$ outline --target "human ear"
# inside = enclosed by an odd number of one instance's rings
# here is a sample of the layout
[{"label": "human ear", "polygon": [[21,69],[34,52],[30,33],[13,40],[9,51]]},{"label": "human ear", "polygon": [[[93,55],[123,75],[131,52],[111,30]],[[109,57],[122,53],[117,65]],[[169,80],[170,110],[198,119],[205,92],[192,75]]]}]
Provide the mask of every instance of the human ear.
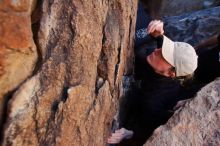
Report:
[{"label": "human ear", "polygon": [[176,77],[176,73],[175,72],[170,70],[169,73],[169,77],[173,77],[172,78]]}]

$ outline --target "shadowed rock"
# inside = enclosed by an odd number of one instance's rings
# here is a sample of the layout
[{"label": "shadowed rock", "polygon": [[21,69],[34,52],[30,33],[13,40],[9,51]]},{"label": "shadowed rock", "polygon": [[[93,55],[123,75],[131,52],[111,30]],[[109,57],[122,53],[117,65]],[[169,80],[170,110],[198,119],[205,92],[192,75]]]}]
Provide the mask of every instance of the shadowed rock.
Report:
[{"label": "shadowed rock", "polygon": [[183,0],[164,0],[163,3],[161,10],[161,15],[164,16],[172,16],[179,15],[185,13],[193,12],[207,8],[215,7],[220,5],[220,0]]},{"label": "shadowed rock", "polygon": [[220,31],[220,16],[219,18],[220,12],[220,7],[214,7],[216,8],[212,8],[195,12],[193,13],[188,13],[183,15],[177,16],[165,17],[164,21],[165,23],[165,29],[166,35],[170,37],[172,40],[176,41],[180,41],[187,42],[193,46],[199,43],[204,39],[206,39],[215,34],[218,34]]}]

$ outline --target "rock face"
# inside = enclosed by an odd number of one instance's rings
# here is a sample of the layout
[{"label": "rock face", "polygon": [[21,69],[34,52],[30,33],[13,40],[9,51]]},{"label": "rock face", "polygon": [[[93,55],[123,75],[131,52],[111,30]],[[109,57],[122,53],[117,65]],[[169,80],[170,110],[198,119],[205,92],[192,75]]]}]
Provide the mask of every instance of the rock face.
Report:
[{"label": "rock face", "polygon": [[18,1],[14,1],[8,0],[10,1],[0,1],[0,126],[2,123],[3,115],[3,111],[5,107],[5,103],[8,99],[7,98],[11,91],[18,87],[23,81],[31,75],[35,65],[37,57],[37,53],[35,45],[32,36],[33,36],[31,28],[31,13],[33,9],[36,2],[32,0],[26,0]]},{"label": "rock face", "polygon": [[220,5],[220,0],[183,0],[164,0],[162,6],[161,11],[161,15],[164,16],[170,16],[179,15],[188,12],[192,12],[198,10],[204,9],[205,8],[209,8],[213,7],[218,6]]},{"label": "rock face", "polygon": [[187,42],[193,46],[199,43],[204,39],[206,39],[215,34],[218,34],[220,31],[220,16],[219,18],[220,12],[220,7],[214,7],[216,8],[212,8],[191,13],[183,14],[185,15],[167,17],[164,19],[165,25],[165,34],[175,41],[180,41]]},{"label": "rock face", "polygon": [[161,126],[155,130],[152,136],[148,140],[144,146],[189,146],[193,145],[198,146],[202,146],[202,145],[206,146],[210,145],[215,146],[219,146],[220,144],[220,86],[220,77],[217,80],[208,85],[201,89],[197,94],[195,98],[185,104],[182,108],[175,112],[174,116],[168,121],[166,125]]},{"label": "rock face", "polygon": [[[105,1],[81,1],[77,0],[71,1],[56,0],[44,1],[38,1],[38,6],[42,15],[39,20],[35,19],[33,20],[39,24],[36,30],[36,44],[38,51],[38,61],[34,73],[32,74],[33,67],[36,59],[36,50],[32,39],[30,15],[32,1],[16,0],[18,1],[0,1],[2,9],[13,9],[7,4],[10,2],[22,8],[22,12],[21,19],[17,13],[12,13],[20,23],[10,22],[11,26],[8,23],[1,27],[0,32],[7,29],[3,27],[10,26],[7,34],[12,37],[7,38],[1,35],[1,45],[12,44],[13,40],[17,40],[14,46],[9,46],[10,49],[4,48],[5,52],[12,56],[11,62],[16,60],[16,64],[12,64],[15,68],[12,74],[4,73],[5,68],[1,69],[1,74],[5,75],[5,79],[1,78],[0,82],[6,81],[7,77],[11,80],[14,74],[16,79],[21,78],[15,86],[9,88],[4,86],[2,96],[4,97],[7,91],[17,88],[7,106],[7,115],[2,132],[2,145],[19,145],[24,146],[49,145],[82,146],[91,145],[98,146],[105,145],[107,137],[110,131],[112,119],[116,111],[119,97],[123,92],[122,85],[122,76],[128,74],[132,73],[133,63],[133,39],[135,27],[137,4],[137,0],[126,1],[122,0]],[[11,15],[5,10],[0,19],[5,22]],[[18,84],[25,79],[27,80],[19,87]],[[6,60],[1,61],[1,66],[5,62],[6,67]],[[18,30],[20,35],[15,37]],[[21,41],[25,41],[24,45]],[[20,26],[14,26],[16,24]]]}]

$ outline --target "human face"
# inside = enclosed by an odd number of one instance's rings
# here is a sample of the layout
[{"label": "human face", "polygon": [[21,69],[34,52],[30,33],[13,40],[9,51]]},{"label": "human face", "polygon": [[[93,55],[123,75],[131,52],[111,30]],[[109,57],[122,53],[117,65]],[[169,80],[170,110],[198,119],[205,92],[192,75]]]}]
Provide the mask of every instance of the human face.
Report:
[{"label": "human face", "polygon": [[171,65],[163,58],[162,53],[162,49],[155,49],[154,52],[153,52],[149,55],[148,55],[146,59],[147,61],[154,70],[157,73],[164,76],[169,77],[175,77],[175,72],[171,70],[172,66],[173,65]]}]

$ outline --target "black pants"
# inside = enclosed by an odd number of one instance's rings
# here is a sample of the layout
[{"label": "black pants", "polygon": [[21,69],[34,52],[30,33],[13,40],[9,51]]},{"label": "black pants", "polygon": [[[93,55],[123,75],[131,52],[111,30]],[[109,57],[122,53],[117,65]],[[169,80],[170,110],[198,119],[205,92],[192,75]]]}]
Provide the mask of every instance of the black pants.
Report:
[{"label": "black pants", "polygon": [[133,87],[129,92],[122,102],[120,108],[120,127],[125,127],[125,128],[133,131],[134,135],[132,139],[123,141],[122,144],[126,146],[139,146],[143,145],[156,128],[162,124],[166,123],[168,119],[172,116],[173,112],[172,109],[178,100],[181,100],[180,91],[180,86],[176,86],[176,84],[172,83],[169,85],[160,86],[156,86],[153,90],[149,89],[150,90],[144,89],[140,89],[136,87]]}]

